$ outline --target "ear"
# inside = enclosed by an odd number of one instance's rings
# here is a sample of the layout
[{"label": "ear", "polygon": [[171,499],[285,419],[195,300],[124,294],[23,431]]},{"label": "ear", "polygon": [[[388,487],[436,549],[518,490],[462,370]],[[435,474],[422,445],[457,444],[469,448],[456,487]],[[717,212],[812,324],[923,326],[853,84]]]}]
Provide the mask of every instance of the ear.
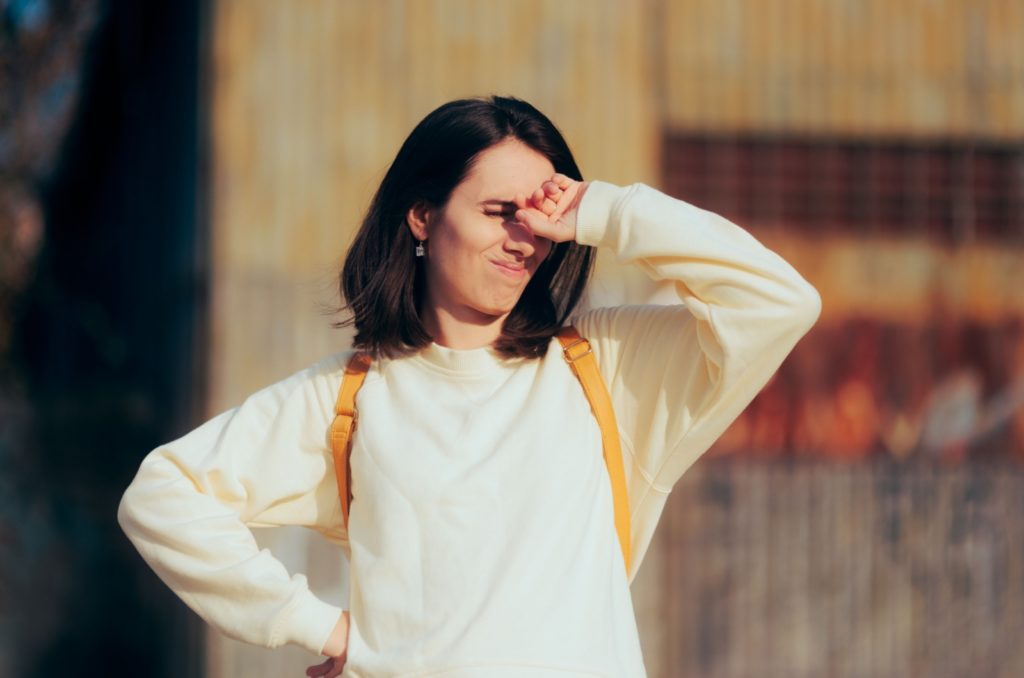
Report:
[{"label": "ear", "polygon": [[431,214],[426,204],[422,202],[418,202],[411,207],[407,213],[406,220],[408,226],[414,237],[418,240],[427,240],[429,235],[428,230],[429,221]]}]

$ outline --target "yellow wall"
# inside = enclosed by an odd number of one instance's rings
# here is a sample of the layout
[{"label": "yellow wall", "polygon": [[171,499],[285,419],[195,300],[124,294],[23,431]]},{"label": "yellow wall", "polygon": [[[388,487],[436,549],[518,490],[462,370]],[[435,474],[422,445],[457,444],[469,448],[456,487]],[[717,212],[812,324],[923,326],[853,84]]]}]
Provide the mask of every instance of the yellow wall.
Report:
[{"label": "yellow wall", "polygon": [[1024,5],[1015,0],[859,0],[855,1],[781,0],[746,2],[739,0],[666,0],[661,4],[666,124],[677,129],[773,130],[846,135],[965,136],[1020,140],[1024,134]]}]

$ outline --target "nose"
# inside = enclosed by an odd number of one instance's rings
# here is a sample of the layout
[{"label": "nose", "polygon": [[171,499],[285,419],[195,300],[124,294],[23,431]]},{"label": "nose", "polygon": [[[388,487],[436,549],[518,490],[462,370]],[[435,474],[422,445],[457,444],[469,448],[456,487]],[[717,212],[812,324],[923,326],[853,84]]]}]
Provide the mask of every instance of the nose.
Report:
[{"label": "nose", "polygon": [[539,241],[542,239],[535,236],[530,228],[525,224],[511,217],[506,223],[505,227],[506,233],[505,248],[507,251],[517,253],[524,258],[529,258],[535,253],[540,245]]}]

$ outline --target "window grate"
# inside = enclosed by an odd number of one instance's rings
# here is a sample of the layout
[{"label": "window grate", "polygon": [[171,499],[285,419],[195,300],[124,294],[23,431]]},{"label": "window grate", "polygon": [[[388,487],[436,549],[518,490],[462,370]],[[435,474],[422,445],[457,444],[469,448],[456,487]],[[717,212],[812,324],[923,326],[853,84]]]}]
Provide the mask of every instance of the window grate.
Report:
[{"label": "window grate", "polygon": [[985,144],[977,141],[848,140],[840,138],[807,138],[753,135],[747,137],[670,134],[664,145],[663,173],[667,192],[755,229],[781,227],[800,232],[919,235],[953,244],[988,239],[1024,242],[1024,142],[1010,145]]}]

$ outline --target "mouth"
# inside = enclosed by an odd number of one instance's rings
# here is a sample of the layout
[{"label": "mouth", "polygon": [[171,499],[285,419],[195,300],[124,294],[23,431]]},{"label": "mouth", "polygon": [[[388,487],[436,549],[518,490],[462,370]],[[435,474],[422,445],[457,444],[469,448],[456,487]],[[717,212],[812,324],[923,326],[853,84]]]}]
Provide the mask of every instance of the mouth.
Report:
[{"label": "mouth", "polygon": [[514,279],[518,279],[524,277],[526,274],[526,267],[522,263],[502,262],[491,260],[490,262],[503,274]]}]

